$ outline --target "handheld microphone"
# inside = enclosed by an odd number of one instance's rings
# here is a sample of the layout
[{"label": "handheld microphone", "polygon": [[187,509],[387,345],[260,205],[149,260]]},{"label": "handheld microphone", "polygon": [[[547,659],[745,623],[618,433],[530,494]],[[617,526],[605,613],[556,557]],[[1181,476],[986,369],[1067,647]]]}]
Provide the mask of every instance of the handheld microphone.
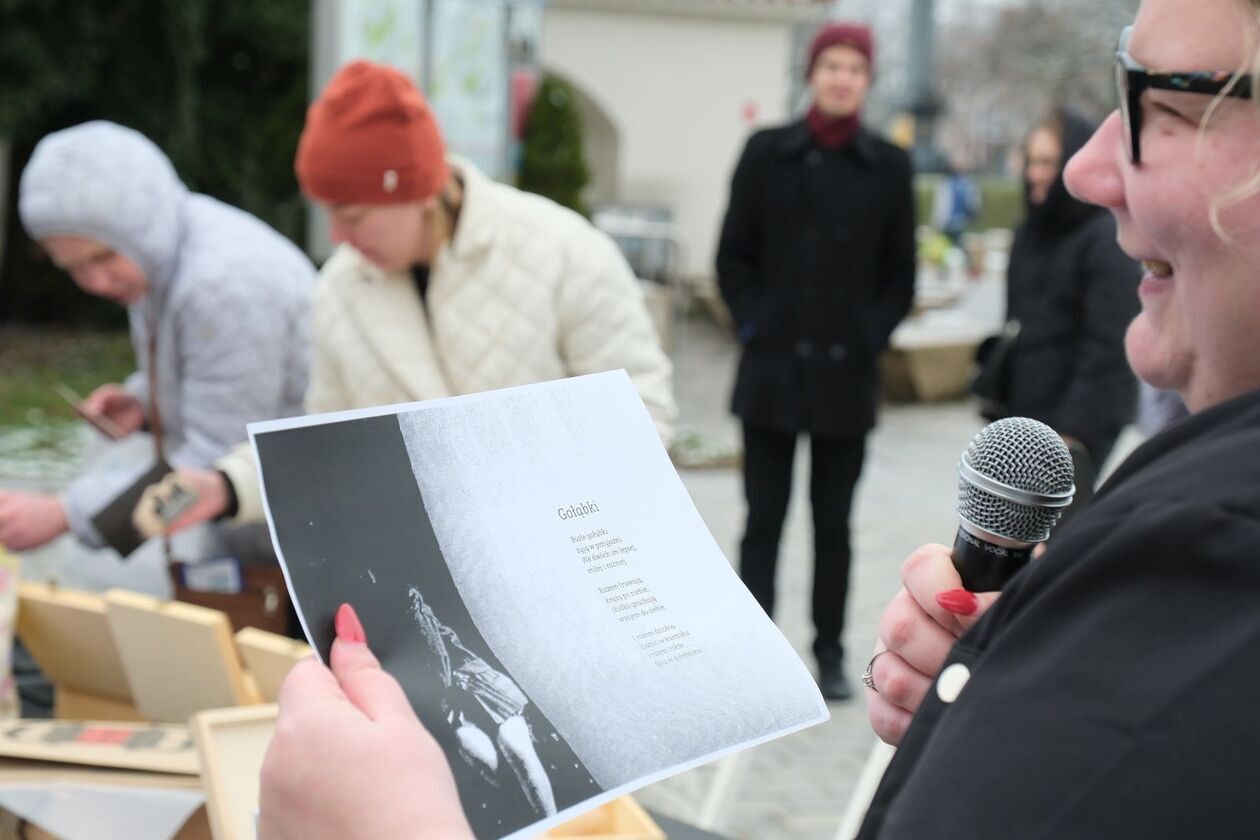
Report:
[{"label": "handheld microphone", "polygon": [[961,521],[951,557],[967,591],[999,591],[1013,575],[1028,563],[1035,545],[1046,540],[1064,509],[1070,505],[1074,494],[1072,457],[1061,436],[1047,425],[1029,418],[1013,417],[993,422],[976,435],[960,459],[958,513]]}]

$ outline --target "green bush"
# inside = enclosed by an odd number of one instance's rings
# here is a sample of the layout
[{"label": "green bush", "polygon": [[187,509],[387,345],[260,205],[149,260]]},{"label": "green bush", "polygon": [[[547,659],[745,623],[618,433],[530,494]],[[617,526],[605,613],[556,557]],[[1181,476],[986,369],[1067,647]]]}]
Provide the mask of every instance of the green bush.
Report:
[{"label": "green bush", "polygon": [[544,75],[529,110],[522,140],[521,162],[517,182],[521,189],[543,195],[586,216],[589,212],[580,195],[589,180],[589,170],[583,154],[583,129],[572,91],[566,83],[552,74]]},{"label": "green bush", "polygon": [[979,184],[983,203],[976,225],[977,229],[1000,228],[1013,228],[1021,222],[1025,214],[1025,208],[1022,185],[1018,180],[1006,178],[990,178],[981,180]]},{"label": "green bush", "polygon": [[[1025,211],[1022,186],[1018,180],[1008,178],[986,177],[977,180],[982,203],[980,213],[970,226],[971,230],[983,230],[993,228],[1015,228],[1023,218]],[[920,175],[916,177],[915,190],[917,220],[920,225],[930,225],[935,191],[939,176]]]},{"label": "green bush", "polygon": [[78,329],[8,327],[0,332],[0,358],[5,362],[0,368],[0,429],[49,423],[73,423],[76,419],[70,407],[57,393],[56,386],[65,385],[84,397],[104,382],[119,382],[135,369],[135,360],[130,340],[126,332],[106,332]]},{"label": "green bush", "polygon": [[932,220],[936,185],[940,177],[935,175],[916,175],[914,181],[914,191],[916,210],[916,222],[919,226],[930,225]]},{"label": "green bush", "polygon": [[300,245],[305,235],[305,209],[291,169],[308,95],[309,0],[272,0],[263,4],[241,0],[186,0],[157,4],[144,0],[58,0],[0,0],[0,135],[12,144],[6,212],[6,248],[0,268],[0,320],[124,324],[120,308],[83,294],[46,261],[22,231],[16,205],[18,177],[36,142],[48,132],[93,119],[108,119],[141,130],[166,150],[187,186],[257,214]]}]

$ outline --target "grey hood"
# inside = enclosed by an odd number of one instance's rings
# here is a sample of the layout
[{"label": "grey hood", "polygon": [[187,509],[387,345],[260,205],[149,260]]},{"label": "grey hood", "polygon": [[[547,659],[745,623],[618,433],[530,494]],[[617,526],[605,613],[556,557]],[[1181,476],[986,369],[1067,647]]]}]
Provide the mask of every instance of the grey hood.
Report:
[{"label": "grey hood", "polygon": [[153,142],[137,131],[107,121],[93,121],[49,134],[39,142],[20,180],[19,212],[27,233],[36,240],[55,235],[71,235],[91,239],[111,248],[139,265],[154,290],[162,290],[174,269],[181,232],[182,207],[189,194],[167,157]]}]

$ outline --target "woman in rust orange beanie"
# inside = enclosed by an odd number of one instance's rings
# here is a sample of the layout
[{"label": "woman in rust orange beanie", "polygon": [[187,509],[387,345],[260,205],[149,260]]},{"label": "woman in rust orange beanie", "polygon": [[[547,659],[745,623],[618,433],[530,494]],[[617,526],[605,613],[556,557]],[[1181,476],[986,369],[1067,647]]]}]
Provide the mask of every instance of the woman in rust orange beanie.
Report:
[{"label": "woman in rust orange beanie", "polygon": [[[638,283],[617,246],[581,216],[546,199],[491,180],[468,161],[447,153],[434,112],[410,80],[395,68],[359,60],[340,69],[309,109],[294,167],[302,190],[330,216],[332,238],[339,246],[322,268],[313,308],[311,376],[304,407],[314,413],[431,399],[620,368],[627,371],[666,441],[675,415],[671,364],[662,349]],[[184,475],[202,499],[175,527],[230,514],[240,521],[262,521],[262,502],[251,454],[247,447],[218,462],[220,471]]]},{"label": "woman in rust orange beanie", "polygon": [[435,115],[417,87],[398,69],[360,60],[341,68],[309,110],[294,166],[302,190],[330,215],[332,240],[340,246],[324,266],[313,319],[317,338],[307,409],[312,412],[429,399],[625,367],[665,437],[674,413],[670,363],[663,353],[636,279],[614,243],[580,216],[546,199],[491,180],[468,161],[447,153]]}]

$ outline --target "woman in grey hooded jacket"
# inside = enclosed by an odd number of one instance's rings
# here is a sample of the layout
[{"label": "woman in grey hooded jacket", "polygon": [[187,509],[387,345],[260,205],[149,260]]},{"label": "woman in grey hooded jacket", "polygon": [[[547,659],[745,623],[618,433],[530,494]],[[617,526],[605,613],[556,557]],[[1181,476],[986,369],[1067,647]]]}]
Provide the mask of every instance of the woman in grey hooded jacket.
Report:
[{"label": "woman in grey hooded jacket", "polygon": [[[243,211],[187,189],[162,151],[138,131],[98,120],[50,134],[38,144],[21,178],[19,211],[26,230],[84,291],[125,304],[139,369],[123,383],[102,385],[84,401],[84,409],[112,420],[120,435],[160,427],[163,456],[173,466],[204,467],[246,438],[246,422],[299,414],[307,381],[309,301],[314,287],[315,268],[299,249],[261,221]],[[151,465],[138,463],[133,470],[83,473],[58,496],[0,492],[0,543],[15,551],[37,547],[68,530],[88,546],[102,545],[91,518]]]}]

